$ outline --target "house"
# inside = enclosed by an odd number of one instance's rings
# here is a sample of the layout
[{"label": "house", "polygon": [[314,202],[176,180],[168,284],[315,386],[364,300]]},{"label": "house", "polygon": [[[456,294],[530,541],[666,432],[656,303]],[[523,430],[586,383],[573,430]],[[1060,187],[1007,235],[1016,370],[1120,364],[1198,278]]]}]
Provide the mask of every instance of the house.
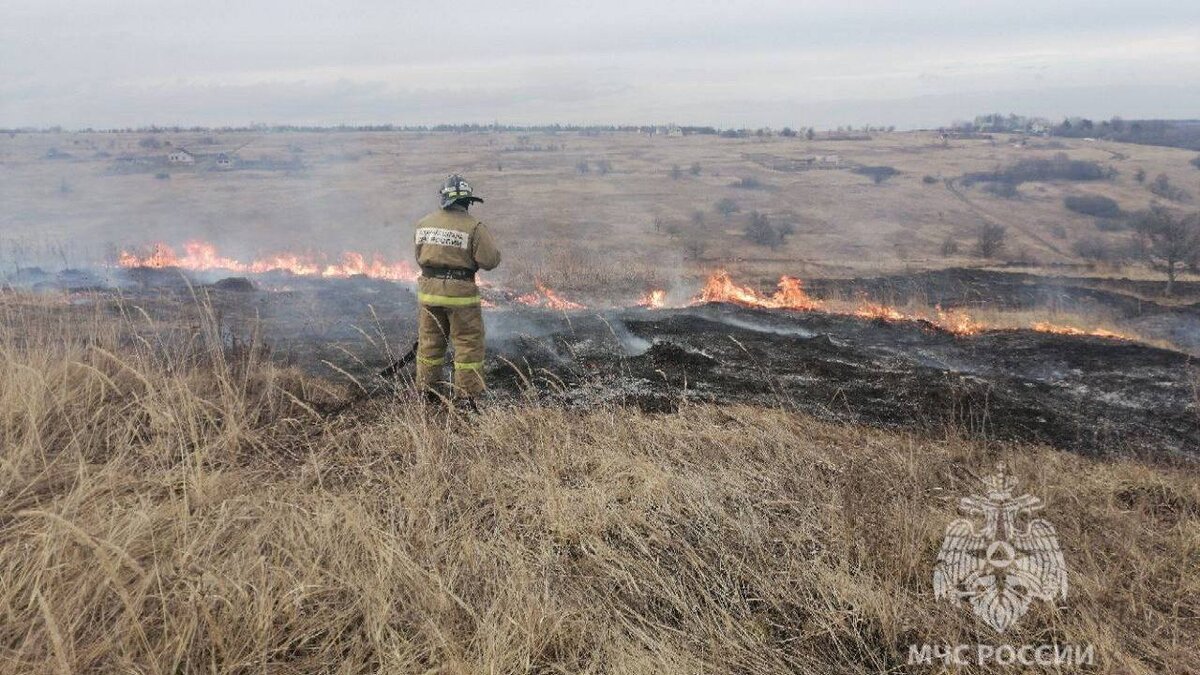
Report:
[{"label": "house", "polygon": [[179,148],[168,154],[168,161],[173,164],[195,164],[195,156],[183,148]]},{"label": "house", "polygon": [[231,169],[234,165],[234,159],[225,153],[220,153],[216,159],[215,164],[218,169]]}]

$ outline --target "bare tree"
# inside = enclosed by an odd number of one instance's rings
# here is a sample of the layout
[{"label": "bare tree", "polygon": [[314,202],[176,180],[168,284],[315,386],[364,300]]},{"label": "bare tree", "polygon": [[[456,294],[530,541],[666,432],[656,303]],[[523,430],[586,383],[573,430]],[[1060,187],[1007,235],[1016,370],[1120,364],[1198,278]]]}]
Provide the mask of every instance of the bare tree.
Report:
[{"label": "bare tree", "polygon": [[771,223],[769,217],[765,214],[753,210],[749,215],[749,221],[743,235],[754,244],[775,248],[783,244],[786,236],[792,232],[790,225],[785,227],[777,227]]},{"label": "bare tree", "polygon": [[975,251],[978,256],[984,258],[995,258],[1005,247],[1007,232],[1005,226],[989,223],[980,227],[977,236]]},{"label": "bare tree", "polygon": [[740,211],[740,206],[736,200],[727,197],[717,201],[714,207],[718,213],[727,218],[733,214]]},{"label": "bare tree", "polygon": [[1135,225],[1138,233],[1143,239],[1144,250],[1151,263],[1162,267],[1168,276],[1164,295],[1171,296],[1179,267],[1186,265],[1193,264],[1200,255],[1200,214],[1193,214],[1189,216],[1177,216],[1164,207],[1155,206],[1138,218]]},{"label": "bare tree", "polygon": [[1185,190],[1171,183],[1169,177],[1165,174],[1159,174],[1149,186],[1149,190],[1154,194],[1163,198],[1178,202],[1185,202],[1190,201],[1190,194]]}]

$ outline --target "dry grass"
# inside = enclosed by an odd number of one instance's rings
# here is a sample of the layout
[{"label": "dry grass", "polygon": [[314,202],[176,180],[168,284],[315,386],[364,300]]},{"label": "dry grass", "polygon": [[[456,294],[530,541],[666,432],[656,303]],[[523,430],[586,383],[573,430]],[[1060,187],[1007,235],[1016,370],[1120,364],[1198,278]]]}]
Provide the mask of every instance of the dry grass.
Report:
[{"label": "dry grass", "polygon": [[[519,267],[558,269],[546,263],[546,250],[568,241],[586,249],[591,258],[635,265],[648,263],[690,274],[725,266],[741,276],[752,273],[852,276],[980,263],[979,259],[942,256],[941,245],[950,237],[968,252],[982,223],[1001,223],[1008,227],[1008,253],[1013,260],[1079,264],[1072,244],[1097,235],[1121,246],[1129,234],[1099,233],[1092,218],[1065,209],[1064,196],[1094,193],[1115,199],[1128,213],[1146,208],[1155,197],[1133,178],[1139,168],[1152,177],[1164,172],[1176,185],[1195,186],[1194,152],[1168,148],[1056,138],[1073,159],[1094,161],[1120,172],[1112,181],[1027,183],[1018,199],[1003,199],[978,188],[950,190],[944,182],[924,183],[924,175],[946,179],[1058,153],[1058,147],[1012,147],[1007,142],[963,141],[944,147],[933,132],[876,134],[870,141],[842,142],[796,138],[726,139],[704,136],[670,138],[621,133],[586,136],[573,133],[531,134],[531,145],[563,148],[552,151],[520,150],[522,134],[249,133],[163,133],[158,140],[206,153],[234,152],[243,159],[301,160],[304,171],[232,170],[154,166],[167,151],[141,147],[142,133],[0,135],[0,202],[6,206],[0,260],[7,265],[92,266],[112,253],[108,248],[205,238],[233,257],[313,249],[335,255],[351,249],[403,259],[411,257],[411,226],[434,206],[436,188],[449,171],[463,171],[488,201],[476,211],[495,232],[506,258],[496,279]],[[793,224],[796,232],[778,249],[750,244],[742,234],[751,210],[767,214],[773,222]],[[839,169],[791,171],[768,168],[814,155],[841,157]],[[851,170],[859,166],[893,166],[902,173],[878,185]],[[579,175],[578,162],[610,161],[611,173]],[[741,178],[753,178],[778,189],[746,190],[730,186]],[[700,164],[701,174],[670,179],[672,165],[688,166]],[[714,208],[721,199],[735,199],[742,211],[725,217]],[[151,164],[126,174],[124,154]],[[45,158],[51,148],[72,153],[73,160]],[[704,214],[703,225],[691,224],[696,210]],[[1128,273],[1163,278],[1131,266]],[[171,173],[169,181],[153,178],[159,170]]]},{"label": "dry grass", "polygon": [[[909,643],[1008,642],[1093,643],[1103,671],[1144,673],[1200,671],[1200,489],[1193,469],[1092,460],[1042,447],[1010,447],[820,423],[779,409],[693,407],[665,417],[609,408],[578,412],[532,407],[492,409],[476,420],[428,414],[406,399],[375,402],[328,421],[313,412],[332,395],[327,386],[257,360],[255,350],[222,351],[210,320],[195,326],[151,326],[135,309],[116,317],[49,305],[0,305],[0,672],[272,673],[459,672],[903,672]],[[1057,526],[1071,573],[1071,595],[1060,608],[1039,605],[1008,635],[998,638],[960,606],[935,603],[929,586],[937,547],[958,501],[1000,460],[1049,503],[1044,515]]]}]

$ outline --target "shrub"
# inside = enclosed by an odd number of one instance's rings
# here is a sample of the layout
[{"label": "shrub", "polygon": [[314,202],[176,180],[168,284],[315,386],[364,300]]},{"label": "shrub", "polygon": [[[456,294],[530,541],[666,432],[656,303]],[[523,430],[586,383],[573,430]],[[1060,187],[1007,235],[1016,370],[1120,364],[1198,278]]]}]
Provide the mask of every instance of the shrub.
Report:
[{"label": "shrub", "polygon": [[602,159],[595,162],[596,166],[596,171],[601,175],[605,175],[612,171],[612,166],[610,161],[606,159]]},{"label": "shrub", "polygon": [[941,243],[941,252],[942,256],[946,257],[958,255],[960,251],[959,243],[953,237],[948,237]]},{"label": "shrub", "polygon": [[701,166],[698,162],[694,162],[691,166],[689,170],[692,176],[699,176],[702,170]]},{"label": "shrub", "polygon": [[670,172],[670,177],[674,180],[678,180],[683,177],[683,172],[681,168],[678,164],[674,164]]},{"label": "shrub", "polygon": [[929,175],[925,175],[922,179],[922,183],[929,185],[935,184],[939,182],[935,176]]},{"label": "shrub", "polygon": [[1008,181],[999,181],[997,182],[991,182],[984,186],[984,190],[999,197],[1007,199],[1013,199],[1019,197],[1019,192],[1016,184]]},{"label": "shrub", "polygon": [[854,173],[867,176],[871,178],[876,185],[880,184],[886,180],[900,173],[900,172],[893,167],[889,166],[863,166],[853,169]]},{"label": "shrub", "polygon": [[582,175],[590,173],[590,166],[587,160],[580,160],[576,165],[576,169],[578,173]]},{"label": "shrub", "polygon": [[1007,231],[1005,227],[1001,225],[988,223],[981,226],[978,231],[975,249],[976,255],[982,258],[994,258],[1005,248]]},{"label": "shrub", "polygon": [[746,238],[753,243],[774,248],[782,244],[785,238],[793,229],[789,226],[776,227],[770,221],[768,216],[757,211],[752,211],[749,216],[749,223],[744,233]]},{"label": "shrub", "polygon": [[1154,180],[1149,187],[1150,191],[1157,196],[1173,201],[1180,202],[1185,202],[1190,200],[1190,194],[1183,189],[1171,183],[1169,177],[1165,174],[1159,174]]},{"label": "shrub", "polygon": [[1072,247],[1076,255],[1086,260],[1094,262],[1120,262],[1123,257],[1122,253],[1103,238],[1091,236],[1078,240]]},{"label": "shrub", "polygon": [[740,206],[737,201],[730,198],[723,198],[714,205],[715,210],[723,216],[728,217],[740,211]]},{"label": "shrub", "polygon": [[1064,198],[1064,206],[1068,209],[1080,214],[1104,218],[1115,218],[1120,216],[1122,212],[1119,204],[1111,198],[1099,195],[1069,195]]},{"label": "shrub", "polygon": [[1072,160],[1064,153],[1058,153],[1052,159],[1038,158],[1023,159],[1005,168],[998,168],[990,172],[973,172],[963,175],[964,183],[968,185],[974,182],[1009,182],[1017,185],[1027,182],[1061,180],[1084,181],[1100,180],[1110,178],[1116,175],[1115,171],[1091,160]]},{"label": "shrub", "polygon": [[733,183],[732,187],[743,189],[764,189],[768,186],[754,177],[744,177]]},{"label": "shrub", "polygon": [[1192,165],[1198,169],[1200,169],[1200,155],[1195,156],[1190,162]]}]

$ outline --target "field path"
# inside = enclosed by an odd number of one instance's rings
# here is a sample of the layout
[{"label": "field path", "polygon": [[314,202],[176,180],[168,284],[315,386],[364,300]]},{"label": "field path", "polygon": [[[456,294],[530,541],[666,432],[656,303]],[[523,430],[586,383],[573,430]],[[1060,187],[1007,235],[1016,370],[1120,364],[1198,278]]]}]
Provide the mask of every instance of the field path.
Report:
[{"label": "field path", "polygon": [[998,218],[973,202],[959,189],[954,178],[947,178],[943,181],[951,194],[961,201],[974,213],[982,219],[987,222],[1005,227],[1011,227],[1039,243],[1048,249],[1061,256],[1070,258],[1067,254],[1052,243],[1028,227]]}]

